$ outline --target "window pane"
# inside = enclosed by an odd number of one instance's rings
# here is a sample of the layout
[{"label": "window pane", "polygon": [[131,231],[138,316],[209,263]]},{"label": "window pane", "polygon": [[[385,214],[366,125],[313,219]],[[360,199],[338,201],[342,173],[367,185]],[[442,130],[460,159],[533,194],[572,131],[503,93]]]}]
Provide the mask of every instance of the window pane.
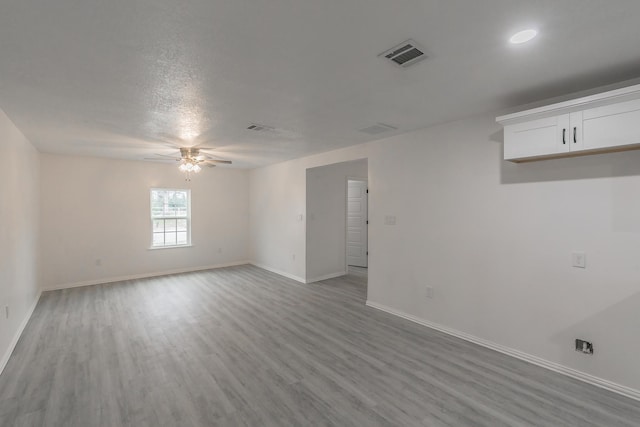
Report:
[{"label": "window pane", "polygon": [[174,190],[152,189],[151,194],[152,242],[152,247],[160,247],[182,245],[188,244],[189,228],[190,228],[189,217],[189,190]]},{"label": "window pane", "polygon": [[172,231],[176,231],[177,224],[177,220],[175,219],[166,219],[165,221],[164,219],[165,227],[165,231],[169,232]]},{"label": "window pane", "polygon": [[164,233],[153,233],[153,246],[163,246],[164,244]]},{"label": "window pane", "polygon": [[164,220],[160,219],[161,220],[153,220],[153,231],[154,233],[159,232],[164,232]]},{"label": "window pane", "polygon": [[158,208],[152,207],[151,212],[153,218],[160,217],[164,216],[163,215],[163,208]]},{"label": "window pane", "polygon": [[187,193],[184,191],[167,191],[167,202],[165,206],[165,215],[174,217],[177,216],[186,216],[187,212]]},{"label": "window pane", "polygon": [[151,211],[153,217],[162,216],[164,212],[164,192],[162,191],[152,190]]},{"label": "window pane", "polygon": [[165,233],[165,245],[176,245],[176,233]]}]

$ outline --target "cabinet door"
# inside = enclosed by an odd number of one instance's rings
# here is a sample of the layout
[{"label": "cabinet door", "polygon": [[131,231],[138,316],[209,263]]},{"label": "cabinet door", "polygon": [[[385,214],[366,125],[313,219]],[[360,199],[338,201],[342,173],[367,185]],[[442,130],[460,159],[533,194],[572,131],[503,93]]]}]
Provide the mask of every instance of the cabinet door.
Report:
[{"label": "cabinet door", "polygon": [[640,100],[634,100],[586,110],[583,111],[583,132],[582,137],[584,150],[589,150],[613,148],[640,144]]},{"label": "cabinet door", "polygon": [[505,127],[505,132],[504,155],[505,160],[525,159],[548,156],[570,151],[570,115],[564,115],[541,119],[513,125],[509,125]]}]

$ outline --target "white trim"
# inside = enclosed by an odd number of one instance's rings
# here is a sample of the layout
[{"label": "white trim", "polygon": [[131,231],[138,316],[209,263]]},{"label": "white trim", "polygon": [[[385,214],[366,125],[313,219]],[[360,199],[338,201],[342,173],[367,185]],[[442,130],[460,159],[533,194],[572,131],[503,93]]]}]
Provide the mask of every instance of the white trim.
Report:
[{"label": "white trim", "polygon": [[187,248],[193,247],[195,245],[190,244],[186,244],[184,245],[180,245],[164,246],[150,247],[146,250],[154,251],[157,250],[168,249]]},{"label": "white trim", "polygon": [[545,117],[549,117],[595,107],[636,99],[640,96],[640,86],[638,84],[614,90],[602,92],[594,95],[586,96],[566,101],[501,116],[496,118],[497,122],[503,125],[515,124],[524,121]]},{"label": "white trim", "polygon": [[346,275],[348,273],[345,271],[339,271],[341,272],[337,272],[320,276],[319,276],[312,278],[308,278],[306,281],[307,284],[330,279]]},{"label": "white trim", "polygon": [[35,309],[38,303],[42,293],[42,291],[39,291],[35,300],[31,307],[29,309],[26,315],[15,334],[13,339],[10,344],[5,353],[0,361],[0,375],[6,366],[19,340]]},{"label": "white trim", "polygon": [[207,266],[195,267],[169,270],[131,275],[111,277],[65,284],[56,285],[42,289],[44,291],[50,291],[88,286],[132,280],[155,277],[176,274],[201,271],[206,270],[227,267],[250,264],[248,261],[238,261],[236,262],[226,263]]},{"label": "white trim", "polygon": [[[150,203],[149,207],[150,219],[150,224],[149,224],[151,232],[150,239],[150,245],[149,249],[165,249],[183,247],[188,247],[192,246],[192,235],[191,231],[192,229],[191,206],[191,189],[160,188],[153,187],[150,188],[149,199]],[[174,220],[186,219],[187,223],[187,244],[178,245],[180,244],[171,245],[153,246],[153,239],[154,234],[153,227],[153,221],[156,220]],[[175,217],[153,217],[153,192],[167,192],[171,191],[176,192],[185,192],[187,196],[187,214],[183,217],[173,216]],[[166,239],[166,229],[163,233],[165,241]],[[176,242],[178,232],[176,226]]]},{"label": "white trim", "polygon": [[254,261],[251,261],[248,263],[257,267],[271,272],[288,278],[292,279],[301,283],[306,284],[306,280],[300,277],[268,266],[261,264],[258,263]]},{"label": "white trim", "polygon": [[530,354],[511,348],[459,331],[417,317],[375,302],[367,300],[366,305],[424,326],[473,343],[550,370],[584,382],[616,393],[632,399],[640,401],[640,390],[635,389],[600,378]]}]

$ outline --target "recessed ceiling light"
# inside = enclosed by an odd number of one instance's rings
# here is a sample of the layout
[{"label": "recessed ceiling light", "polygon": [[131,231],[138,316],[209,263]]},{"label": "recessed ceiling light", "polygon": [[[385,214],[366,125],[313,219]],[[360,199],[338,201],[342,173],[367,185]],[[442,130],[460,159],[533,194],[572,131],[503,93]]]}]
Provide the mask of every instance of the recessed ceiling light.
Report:
[{"label": "recessed ceiling light", "polygon": [[509,39],[510,43],[515,44],[520,44],[525,43],[531,40],[537,36],[537,31],[533,29],[528,29],[516,33]]}]

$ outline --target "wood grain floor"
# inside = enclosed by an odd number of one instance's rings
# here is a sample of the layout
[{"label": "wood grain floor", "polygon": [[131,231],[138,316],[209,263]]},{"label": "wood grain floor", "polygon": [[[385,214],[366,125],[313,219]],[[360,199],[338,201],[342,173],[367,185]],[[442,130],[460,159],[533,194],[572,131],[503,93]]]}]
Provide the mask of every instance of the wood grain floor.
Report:
[{"label": "wood grain floor", "polygon": [[322,426],[605,426],[640,426],[640,403],[363,306],[367,279],[360,273],[307,286],[251,266],[244,266],[44,293],[0,380],[0,426]]}]

